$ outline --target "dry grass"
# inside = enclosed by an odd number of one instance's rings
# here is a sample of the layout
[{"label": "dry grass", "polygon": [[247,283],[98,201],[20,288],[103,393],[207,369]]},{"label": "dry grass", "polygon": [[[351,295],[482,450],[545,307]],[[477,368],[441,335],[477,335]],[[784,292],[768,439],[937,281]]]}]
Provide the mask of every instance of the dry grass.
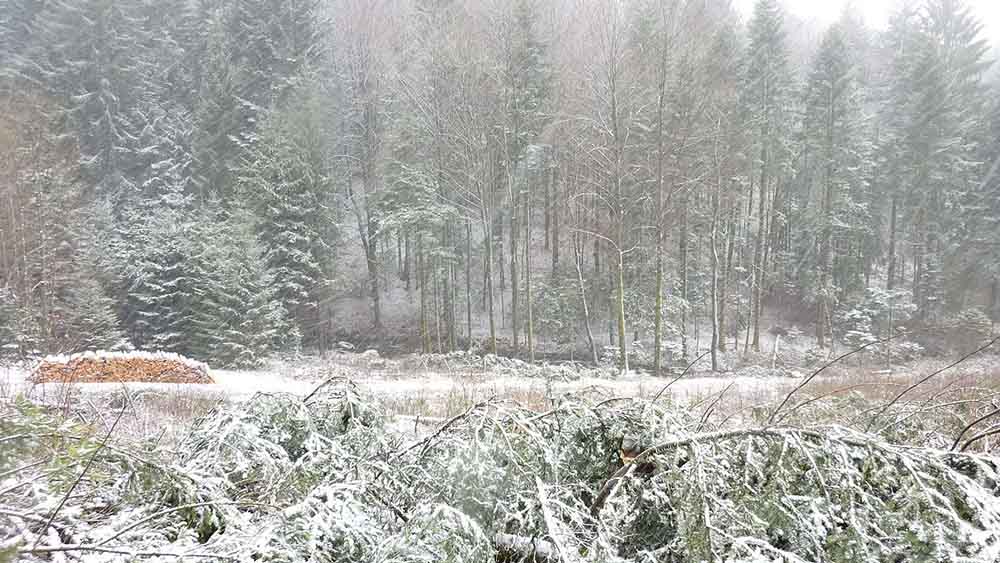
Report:
[{"label": "dry grass", "polygon": [[[491,399],[511,401],[540,413],[547,410],[567,396],[587,393],[599,398],[622,397],[653,398],[670,379],[647,376],[616,379],[587,379],[567,382],[519,377],[500,377],[465,367],[449,372],[391,360],[377,367],[364,364],[354,355],[280,365],[274,372],[283,378],[305,382],[306,387],[335,375],[348,375],[363,391],[379,400],[387,413],[403,420],[416,419],[430,423],[460,414],[476,403]],[[123,438],[155,438],[172,443],[188,422],[207,413],[220,401],[238,400],[222,389],[206,389],[190,386],[158,386],[154,389],[115,388],[99,393],[82,393],[75,385],[47,385],[33,391],[31,398],[62,410],[65,414],[101,426],[107,426],[124,406],[125,412],[119,424]],[[944,360],[925,360],[889,374],[880,368],[852,365],[825,372],[796,393],[783,410],[794,410],[800,423],[833,423],[862,426],[875,412],[907,388],[948,363]],[[910,391],[888,414],[889,419],[935,418],[944,432],[953,432],[1000,401],[1000,360],[992,355],[970,360],[935,377]],[[801,379],[716,376],[703,372],[691,374],[674,384],[660,399],[691,410],[709,422],[730,426],[761,424]],[[11,397],[10,371],[0,367],[0,399]]]}]

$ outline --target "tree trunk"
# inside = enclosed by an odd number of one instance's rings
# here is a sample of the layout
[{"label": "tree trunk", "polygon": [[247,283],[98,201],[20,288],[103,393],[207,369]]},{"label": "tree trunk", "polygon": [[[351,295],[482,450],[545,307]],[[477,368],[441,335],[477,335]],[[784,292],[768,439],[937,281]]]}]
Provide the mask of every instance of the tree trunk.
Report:
[{"label": "tree trunk", "polygon": [[420,332],[421,348],[423,353],[430,353],[432,349],[428,320],[427,278],[425,259],[423,249],[422,237],[418,236],[417,245],[417,273],[419,280],[420,306]]},{"label": "tree trunk", "polygon": [[583,308],[586,333],[589,347],[591,351],[593,361],[595,365],[599,364],[599,355],[597,345],[595,341],[591,325],[589,309],[582,270],[582,263],[583,259],[581,245],[579,240],[579,235],[574,235],[573,248],[574,246],[574,262],[576,269],[582,306]]},{"label": "tree trunk", "polygon": [[737,225],[736,215],[737,211],[735,205],[730,205],[729,221],[727,225],[726,234],[727,243],[726,258],[722,279],[719,303],[719,324],[721,337],[719,343],[719,351],[726,352],[728,348],[726,337],[728,333],[728,326],[726,320],[726,313],[728,305],[729,290],[735,247],[735,233]]},{"label": "tree trunk", "polygon": [[531,222],[532,210],[530,184],[528,184],[524,202],[525,214],[524,262],[525,276],[525,293],[527,320],[527,327],[526,342],[530,361],[534,363],[534,336],[531,276],[531,264],[530,260],[531,242]]},{"label": "tree trunk", "polygon": [[549,211],[551,222],[551,262],[552,274],[556,275],[559,266],[560,256],[560,224],[559,201],[560,192],[559,185],[559,171],[558,162],[553,165],[552,180],[552,196],[557,205],[550,205]]},{"label": "tree trunk", "polygon": [[486,258],[484,262],[486,286],[486,297],[488,308],[489,334],[489,341],[490,351],[493,355],[497,354],[496,322],[495,321],[495,298],[492,267],[494,263],[492,233],[492,222],[488,213],[485,209],[482,211],[484,234],[484,244],[486,248]]},{"label": "tree trunk", "polygon": [[466,350],[471,349],[472,345],[472,312],[471,289],[471,273],[472,251],[472,221],[466,218],[466,249],[465,262],[466,270],[465,274],[466,288],[466,313],[467,317],[466,336],[467,340],[466,345]]},{"label": "tree trunk", "polygon": [[894,289],[896,276],[896,264],[897,260],[896,253],[897,225],[897,199],[894,194],[891,198],[890,213],[887,274],[886,288],[890,291]]},{"label": "tree trunk", "polygon": [[516,216],[517,212],[518,202],[516,197],[512,198],[511,212],[510,235],[510,259],[511,305],[512,338],[513,354],[516,356],[519,350],[520,341],[519,310],[519,291],[518,256],[518,243],[519,227]]},{"label": "tree trunk", "polygon": [[625,310],[624,295],[625,290],[624,269],[624,252],[619,249],[618,256],[618,281],[617,321],[617,328],[619,344],[620,360],[620,366],[622,373],[626,373],[629,369],[628,360],[628,351],[626,341]]},{"label": "tree trunk", "polygon": [[752,332],[752,346],[755,352],[759,350],[760,317],[762,313],[763,282],[765,245],[765,240],[768,236],[766,211],[768,176],[768,167],[766,143],[767,131],[766,127],[762,136],[761,159],[761,167],[758,200],[758,227],[754,258],[754,279],[750,309]]},{"label": "tree trunk", "polygon": [[711,295],[712,334],[711,349],[712,371],[719,371],[718,355],[720,338],[719,293],[719,258],[717,244],[719,205],[719,191],[721,191],[721,177],[716,192],[713,198],[713,208],[710,237],[711,251],[711,274],[712,278]]},{"label": "tree trunk", "polygon": [[680,215],[679,222],[680,226],[679,247],[679,270],[678,274],[680,279],[680,297],[682,301],[681,324],[682,354],[685,359],[689,356],[688,343],[688,329],[687,325],[688,319],[688,250],[689,240],[688,217],[688,197],[685,191],[680,204]]}]

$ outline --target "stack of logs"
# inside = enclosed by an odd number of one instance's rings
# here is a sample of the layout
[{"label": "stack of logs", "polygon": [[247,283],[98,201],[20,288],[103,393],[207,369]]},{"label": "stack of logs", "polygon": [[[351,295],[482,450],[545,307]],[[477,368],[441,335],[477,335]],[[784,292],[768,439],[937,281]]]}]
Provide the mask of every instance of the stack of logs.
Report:
[{"label": "stack of logs", "polygon": [[39,383],[53,382],[68,383],[106,383],[129,382],[175,383],[189,383],[202,384],[213,383],[206,365],[175,354],[138,352],[127,353],[109,352],[88,352],[69,356],[50,356],[43,359],[34,372],[33,380]]}]

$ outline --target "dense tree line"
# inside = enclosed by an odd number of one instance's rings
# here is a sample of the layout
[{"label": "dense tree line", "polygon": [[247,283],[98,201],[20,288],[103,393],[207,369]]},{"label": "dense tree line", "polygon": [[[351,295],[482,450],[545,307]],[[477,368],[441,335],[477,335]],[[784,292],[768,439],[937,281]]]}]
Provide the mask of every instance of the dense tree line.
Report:
[{"label": "dense tree line", "polygon": [[[723,352],[755,352],[775,316],[813,329],[818,347],[872,341],[903,325],[933,327],[956,321],[982,328],[997,319],[1000,294],[1000,88],[988,81],[988,47],[975,16],[958,0],[927,0],[895,14],[887,31],[873,32],[848,13],[813,42],[791,44],[783,11],[775,0],[760,0],[745,23],[723,0],[538,1],[376,0],[236,0],[219,4],[197,0],[6,0],[0,9],[2,188],[0,224],[0,342],[16,354],[130,346],[168,350],[231,365],[251,365],[278,349],[325,348],[344,335],[382,345],[401,340],[428,353],[473,347],[534,357],[539,350],[578,346],[597,361],[606,342],[623,368],[637,359],[656,367],[709,348],[716,367]],[[364,316],[350,306],[364,301]]]}]

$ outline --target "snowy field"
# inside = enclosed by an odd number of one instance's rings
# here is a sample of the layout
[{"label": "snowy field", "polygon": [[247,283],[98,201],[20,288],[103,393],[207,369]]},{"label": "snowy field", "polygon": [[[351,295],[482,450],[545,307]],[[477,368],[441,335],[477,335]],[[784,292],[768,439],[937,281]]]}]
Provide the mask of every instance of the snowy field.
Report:
[{"label": "snowy field", "polygon": [[[677,380],[634,372],[618,377],[596,377],[587,372],[579,378],[545,378],[457,366],[432,369],[412,365],[413,361],[379,359],[374,366],[358,354],[344,354],[325,359],[309,358],[296,361],[274,362],[262,370],[210,370],[214,384],[123,383],[37,384],[30,382],[28,368],[0,367],[0,399],[23,395],[34,401],[56,406],[86,422],[103,421],[105,427],[126,396],[130,407],[119,426],[122,436],[136,438],[160,436],[169,441],[192,419],[205,414],[219,404],[244,402],[259,393],[289,393],[303,398],[331,376],[348,380],[362,393],[381,404],[397,429],[420,433],[484,400],[507,400],[542,413],[569,396],[587,395],[596,400],[636,397],[649,398],[660,395],[662,401],[723,416],[737,416],[756,407],[772,406],[802,382],[803,377],[762,377],[757,369],[719,375],[697,370]],[[827,394],[859,393],[872,399],[884,398],[940,367],[938,363],[929,362],[898,369],[892,377],[877,369],[859,367],[830,369],[798,393],[804,398]],[[924,385],[920,393],[961,395],[964,390],[1000,386],[996,373],[997,358],[986,357],[941,374],[929,385]]]},{"label": "snowy field", "polygon": [[[130,405],[118,428],[123,437],[139,438],[159,435],[168,440],[176,438],[175,431],[191,419],[202,415],[220,403],[246,401],[260,393],[288,393],[304,397],[330,376],[342,376],[355,384],[362,393],[378,401],[395,420],[395,427],[417,433],[463,411],[475,403],[491,399],[510,400],[539,412],[545,411],[564,397],[584,393],[600,399],[655,396],[673,379],[634,372],[615,378],[586,376],[575,379],[547,379],[506,374],[500,375],[487,370],[447,369],[410,369],[390,360],[373,368],[358,362],[353,355],[325,361],[313,358],[295,362],[277,362],[261,370],[211,370],[212,384],[126,383],[33,383],[27,368],[0,367],[0,398],[23,395],[34,401],[62,407],[65,412],[85,421],[103,420],[106,425],[127,394]],[[797,379],[690,374],[670,384],[661,394],[662,399],[695,406],[710,401],[725,391],[727,408],[742,409],[771,401],[798,383]]]},{"label": "snowy field", "polygon": [[[525,400],[527,406],[544,406],[544,401],[557,401],[561,395],[589,392],[614,397],[651,397],[674,379],[633,372],[617,378],[590,377],[568,380],[548,380],[524,376],[496,375],[488,372],[448,371],[418,371],[403,373],[395,369],[369,369],[337,363],[323,364],[314,359],[301,363],[282,363],[258,370],[211,370],[212,384],[129,383],[39,384],[30,381],[28,368],[0,367],[0,396],[25,395],[51,404],[74,396],[84,401],[117,393],[124,389],[139,395],[198,395],[215,400],[243,401],[258,393],[290,393],[304,397],[325,380],[330,369],[336,369],[366,393],[397,409],[400,414],[448,414],[448,403],[464,398],[473,402],[491,397]],[[726,389],[735,396],[766,400],[797,383],[798,379],[716,375],[689,375],[672,383],[662,395],[687,404]]]}]

